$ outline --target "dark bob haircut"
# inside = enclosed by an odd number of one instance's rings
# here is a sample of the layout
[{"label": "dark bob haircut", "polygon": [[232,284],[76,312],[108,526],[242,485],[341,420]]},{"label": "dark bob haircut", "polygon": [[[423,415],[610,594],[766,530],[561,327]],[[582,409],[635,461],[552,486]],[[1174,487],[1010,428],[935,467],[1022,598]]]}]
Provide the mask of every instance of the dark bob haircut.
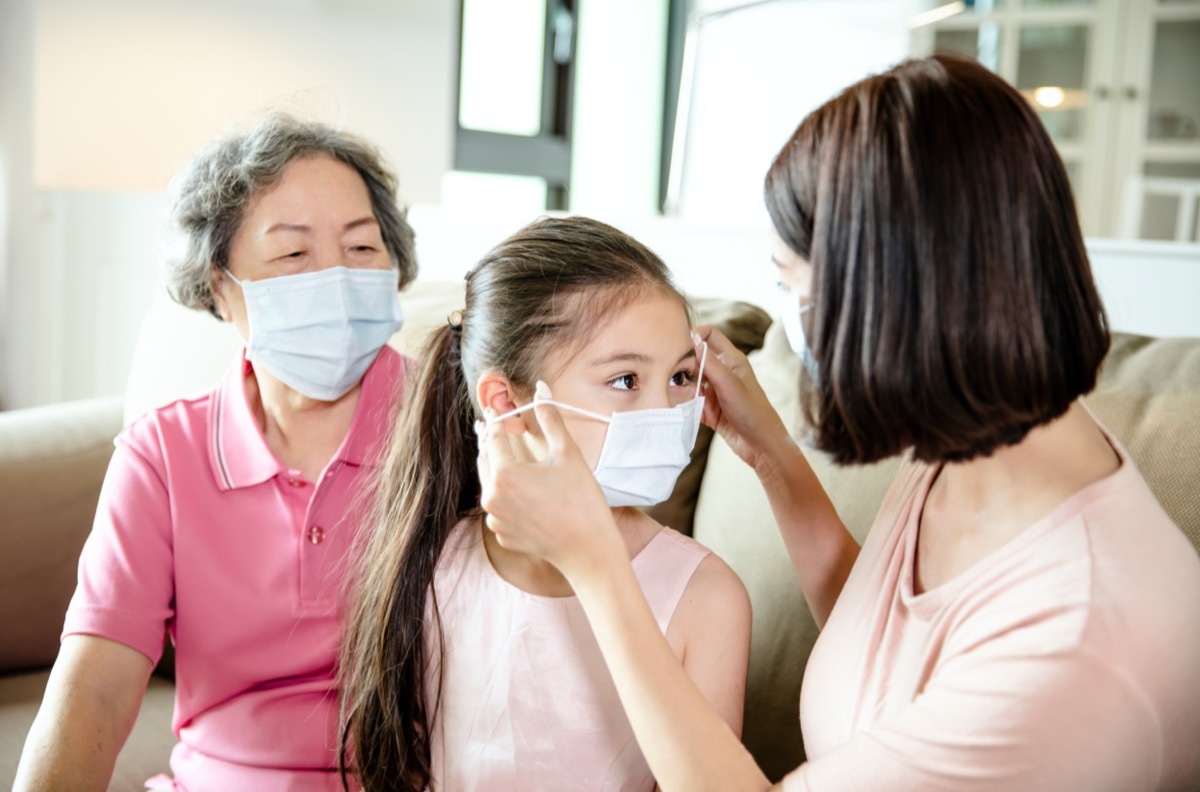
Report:
[{"label": "dark bob haircut", "polygon": [[813,308],[805,318],[820,381],[805,391],[805,410],[818,446],[841,464],[872,462],[908,450],[921,461],[965,461],[1020,442],[1031,429],[1061,416],[1077,397],[1091,390],[1110,342],[1106,316],[1092,277],[1066,171],[1047,132],[1020,93],[975,61],[938,56],[907,62],[855,84],[808,116],[776,157],[765,179],[765,201],[779,237],[813,266]]}]

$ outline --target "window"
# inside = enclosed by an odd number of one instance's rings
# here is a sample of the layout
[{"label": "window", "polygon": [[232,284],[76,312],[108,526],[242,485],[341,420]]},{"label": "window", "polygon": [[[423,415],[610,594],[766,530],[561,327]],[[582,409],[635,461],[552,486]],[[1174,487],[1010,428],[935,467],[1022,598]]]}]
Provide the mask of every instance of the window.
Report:
[{"label": "window", "polygon": [[444,184],[446,195],[460,205],[472,195],[478,203],[505,192],[505,183],[528,202],[541,202],[539,209],[566,209],[570,179],[571,157],[571,121],[577,0],[461,0],[460,52],[454,169]]}]

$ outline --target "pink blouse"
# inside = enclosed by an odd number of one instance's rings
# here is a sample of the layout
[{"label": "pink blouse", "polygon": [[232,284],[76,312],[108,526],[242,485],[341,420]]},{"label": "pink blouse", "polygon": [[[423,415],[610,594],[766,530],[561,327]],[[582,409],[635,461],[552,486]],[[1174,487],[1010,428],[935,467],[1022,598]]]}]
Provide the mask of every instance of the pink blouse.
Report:
[{"label": "pink blouse", "polygon": [[1200,788],[1200,620],[1200,558],[1183,534],[1163,511],[1125,451],[1110,437],[1122,463],[1116,473],[1081,490],[1002,548],[947,583],[917,595],[912,577],[919,518],[937,467],[904,464],[808,663],[801,698],[801,718],[809,761],[785,779],[785,790],[1139,790]]},{"label": "pink blouse", "polygon": [[[653,790],[655,782],[635,738],[585,614],[576,597],[544,597],[526,593],[499,577],[488,559],[478,520],[464,520],[453,530],[434,580],[445,644],[440,715],[433,728],[433,790],[508,792],[535,790]],[[689,580],[709,551],[693,540],[664,527],[631,561],[660,629],[665,632]],[[438,688],[436,667],[430,674],[427,690],[431,700]]]}]

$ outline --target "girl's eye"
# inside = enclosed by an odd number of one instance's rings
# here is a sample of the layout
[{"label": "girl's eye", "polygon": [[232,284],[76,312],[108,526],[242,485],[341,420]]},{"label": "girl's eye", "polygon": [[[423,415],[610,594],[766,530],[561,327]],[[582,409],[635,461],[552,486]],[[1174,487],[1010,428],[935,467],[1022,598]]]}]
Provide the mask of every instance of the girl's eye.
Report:
[{"label": "girl's eye", "polygon": [[608,384],[612,387],[618,390],[631,391],[636,389],[637,381],[636,375],[632,374],[625,374],[610,380]]},{"label": "girl's eye", "polygon": [[675,373],[671,379],[671,385],[678,387],[685,386],[694,383],[694,375],[692,371],[684,369]]},{"label": "girl's eye", "polygon": [[284,255],[280,258],[293,259],[298,258],[304,255],[306,251],[298,250]]}]

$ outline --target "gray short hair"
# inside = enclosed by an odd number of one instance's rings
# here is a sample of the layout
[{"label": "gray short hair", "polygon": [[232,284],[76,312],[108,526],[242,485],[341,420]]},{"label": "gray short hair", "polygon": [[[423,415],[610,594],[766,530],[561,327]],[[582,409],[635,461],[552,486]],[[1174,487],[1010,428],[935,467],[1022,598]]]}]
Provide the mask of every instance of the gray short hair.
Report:
[{"label": "gray short hair", "polygon": [[170,214],[170,232],[175,238],[174,251],[166,256],[166,286],[172,298],[182,305],[219,316],[211,286],[213,268],[228,269],[229,247],[251,198],[277,181],[288,164],[299,157],[327,154],[353,167],[364,181],[392,263],[399,271],[401,289],[413,280],[417,273],[412,230],[406,220],[407,210],[399,205],[396,197],[397,181],[375,146],[355,136],[321,123],[302,120],[279,111],[262,116],[248,131],[218,139],[199,150],[172,183],[173,198]]}]

